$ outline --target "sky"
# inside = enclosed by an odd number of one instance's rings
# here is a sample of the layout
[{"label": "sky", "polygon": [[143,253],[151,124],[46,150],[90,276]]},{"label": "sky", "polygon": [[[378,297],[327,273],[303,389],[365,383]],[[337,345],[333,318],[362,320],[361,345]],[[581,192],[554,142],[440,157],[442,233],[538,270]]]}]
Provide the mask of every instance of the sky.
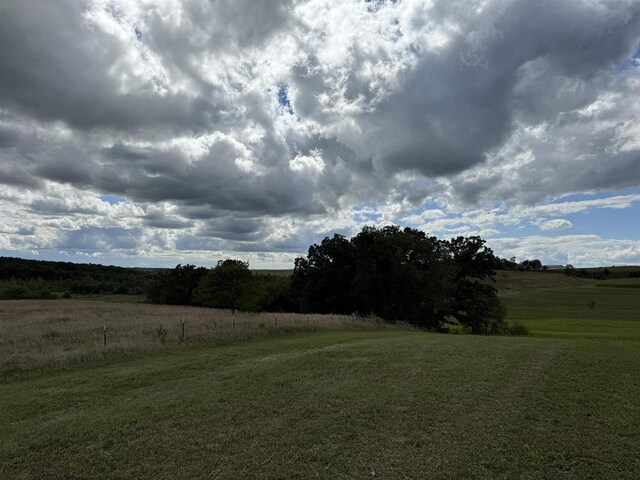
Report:
[{"label": "sky", "polygon": [[499,256],[578,266],[640,264],[640,1],[380,0],[58,0],[54,2],[7,0],[0,2],[0,255],[75,262],[157,267],[188,263],[209,266],[226,257],[247,260],[252,268],[287,268],[314,243],[335,233],[352,236],[365,225],[414,227],[441,238],[480,235]]}]

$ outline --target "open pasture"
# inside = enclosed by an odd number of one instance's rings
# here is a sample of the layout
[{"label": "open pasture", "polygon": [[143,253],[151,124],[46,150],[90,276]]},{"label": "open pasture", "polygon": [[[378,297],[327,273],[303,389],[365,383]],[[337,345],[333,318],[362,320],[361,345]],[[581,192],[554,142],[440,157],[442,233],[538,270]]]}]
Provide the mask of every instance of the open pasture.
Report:
[{"label": "open pasture", "polygon": [[530,335],[561,338],[613,340],[620,341],[640,341],[640,278],[599,281],[576,287],[536,289],[509,295],[502,295],[501,299],[507,306],[509,320],[519,322],[530,328]]},{"label": "open pasture", "polygon": [[[103,304],[98,302],[38,302],[0,303],[2,325],[12,325],[13,339],[39,338],[24,347],[23,372],[7,377],[0,390],[0,479],[76,478],[233,479],[399,479],[638,479],[640,471],[640,327],[637,287],[591,285],[531,290],[502,296],[510,309],[509,317],[530,327],[530,337],[486,337],[436,334],[392,328],[373,323],[358,327],[349,316],[328,326],[319,316],[315,325],[300,316],[288,318],[291,336],[275,335],[275,326],[259,327],[274,316],[258,315],[239,320],[235,333],[246,332],[246,343],[222,336],[216,343],[184,348],[177,343],[181,318],[188,313],[191,332],[230,334],[228,312],[165,306]],[[41,359],[59,357],[59,348],[46,351],[44,339],[52,324],[43,318],[60,318],[61,332],[77,332],[78,345],[92,345],[85,362],[70,356],[63,369],[41,369]],[[102,322],[121,332],[121,344],[104,357],[99,354]],[[162,321],[172,340],[161,346],[155,328]],[[145,335],[137,341],[129,322]],[[8,344],[3,335],[3,356]],[[93,321],[86,320],[93,307]]]}]

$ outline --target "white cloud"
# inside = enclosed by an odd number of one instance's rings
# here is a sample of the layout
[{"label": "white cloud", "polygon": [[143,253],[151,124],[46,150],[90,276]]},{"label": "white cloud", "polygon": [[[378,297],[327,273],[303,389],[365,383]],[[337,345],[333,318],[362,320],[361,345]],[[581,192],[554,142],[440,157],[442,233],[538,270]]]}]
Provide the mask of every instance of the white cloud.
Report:
[{"label": "white cloud", "polygon": [[520,238],[492,238],[488,243],[498,254],[505,258],[515,257],[519,260],[537,258],[547,264],[570,264],[581,267],[631,264],[636,265],[640,264],[640,240],[605,239],[597,235],[569,235],[553,237],[532,236]]},{"label": "white cloud", "polygon": [[321,156],[321,152],[318,150],[312,150],[309,155],[298,155],[293,159],[289,161],[289,168],[295,172],[304,172],[314,174],[321,174],[325,168],[325,163]]},{"label": "white cloud", "polygon": [[[8,66],[0,81],[0,193],[3,248],[56,248],[76,230],[75,244],[88,239],[137,255],[163,257],[182,252],[289,251],[332,231],[353,232],[366,223],[407,223],[439,235],[478,234],[497,237],[506,225],[516,227],[537,221],[542,229],[570,227],[562,217],[596,208],[628,208],[640,199],[637,193],[590,200],[562,201],[567,195],[637,188],[640,184],[638,132],[640,71],[629,59],[640,41],[640,5],[636,2],[555,2],[408,0],[397,2],[327,2],[323,0],[230,1],[63,0],[34,9],[23,2],[0,3],[0,30],[8,40],[0,44],[0,63]],[[127,198],[127,202],[113,206],[99,200],[101,193]],[[37,235],[19,234],[23,222],[35,227]],[[56,74],[41,65],[56,64]],[[125,235],[136,236],[136,242],[123,241]]]},{"label": "white cloud", "polygon": [[544,231],[553,230],[559,230],[569,228],[573,226],[571,222],[565,219],[553,219],[551,220],[542,220],[537,223],[540,229]]}]

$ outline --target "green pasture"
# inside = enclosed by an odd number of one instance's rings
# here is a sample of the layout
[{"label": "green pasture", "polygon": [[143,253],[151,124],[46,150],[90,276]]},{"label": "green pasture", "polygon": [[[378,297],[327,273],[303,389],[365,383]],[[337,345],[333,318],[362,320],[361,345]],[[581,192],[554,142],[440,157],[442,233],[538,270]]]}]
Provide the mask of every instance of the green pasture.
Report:
[{"label": "green pasture", "polygon": [[195,347],[147,353],[139,356],[36,373],[0,384],[0,478],[5,479],[587,479],[640,479],[640,289],[632,287],[596,284],[528,290],[503,296],[511,321],[521,322],[531,330],[528,337],[451,335],[389,329],[377,331],[329,331],[257,340],[219,347]]},{"label": "green pasture", "polygon": [[511,322],[519,322],[528,327],[531,335],[558,338],[591,339],[626,341],[640,341],[640,279],[622,279],[596,282],[584,286],[528,290],[515,294],[504,295],[500,297],[506,305],[509,313],[508,317]]}]

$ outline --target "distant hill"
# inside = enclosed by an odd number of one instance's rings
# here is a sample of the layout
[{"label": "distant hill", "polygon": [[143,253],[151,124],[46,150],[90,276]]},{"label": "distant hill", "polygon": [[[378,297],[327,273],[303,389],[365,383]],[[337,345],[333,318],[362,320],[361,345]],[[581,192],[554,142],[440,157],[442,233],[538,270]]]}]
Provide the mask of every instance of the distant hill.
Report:
[{"label": "distant hill", "polygon": [[533,289],[556,288],[586,285],[593,283],[593,280],[568,276],[563,274],[538,271],[498,271],[496,277],[496,282],[487,282],[494,285],[498,290],[499,294],[507,294],[520,292]]},{"label": "distant hill", "polygon": [[21,279],[40,278],[44,280],[58,280],[76,278],[80,275],[87,275],[95,279],[112,279],[118,277],[136,275],[146,275],[159,272],[164,269],[141,268],[137,267],[130,268],[114,266],[108,266],[97,264],[88,264],[54,261],[24,259],[13,257],[0,257],[0,279]]},{"label": "distant hill", "polygon": [[50,298],[54,292],[72,294],[143,294],[153,277],[162,269],[130,268],[92,264],[81,264],[77,263],[22,259],[13,257],[0,257],[0,298]]},{"label": "distant hill", "polygon": [[612,266],[608,267],[574,268],[571,275],[567,275],[563,269],[543,271],[497,270],[496,282],[486,282],[495,286],[502,295],[536,289],[560,288],[592,284],[597,280],[604,283],[618,279],[626,279],[640,277],[640,266]]},{"label": "distant hill", "polygon": [[257,274],[267,275],[282,276],[291,276],[293,273],[293,269],[252,269],[252,273],[253,272]]}]

